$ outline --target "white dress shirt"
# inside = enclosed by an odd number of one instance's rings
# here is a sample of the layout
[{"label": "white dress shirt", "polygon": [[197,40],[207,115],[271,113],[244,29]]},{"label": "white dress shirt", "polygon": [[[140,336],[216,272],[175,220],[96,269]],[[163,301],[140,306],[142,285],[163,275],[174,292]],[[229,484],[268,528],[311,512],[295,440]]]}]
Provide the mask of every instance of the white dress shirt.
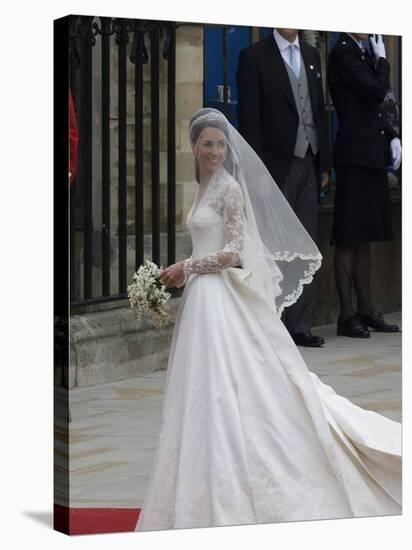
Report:
[{"label": "white dress shirt", "polygon": [[295,57],[297,64],[298,69],[298,73],[300,72],[301,62],[300,45],[298,35],[293,42],[290,42],[286,39],[278,32],[276,28],[273,31],[273,35],[278,47],[284,61],[289,65],[290,53],[289,47],[292,43],[297,46],[295,53]]},{"label": "white dress shirt", "polygon": [[365,51],[365,47],[362,41],[356,39],[349,33],[347,33],[358,46],[362,51]]}]

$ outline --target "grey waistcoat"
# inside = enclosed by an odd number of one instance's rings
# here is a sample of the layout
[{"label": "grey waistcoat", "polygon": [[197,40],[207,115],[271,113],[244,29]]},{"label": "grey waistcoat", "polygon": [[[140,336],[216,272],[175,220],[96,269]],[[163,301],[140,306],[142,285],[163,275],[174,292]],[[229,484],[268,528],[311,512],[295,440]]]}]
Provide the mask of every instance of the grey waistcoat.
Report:
[{"label": "grey waistcoat", "polygon": [[298,79],[286,61],[285,64],[289,77],[299,117],[299,121],[295,146],[294,155],[303,158],[305,155],[310,142],[313,153],[316,154],[319,148],[318,143],[318,136],[317,127],[314,121],[305,66],[301,57],[299,78]]}]

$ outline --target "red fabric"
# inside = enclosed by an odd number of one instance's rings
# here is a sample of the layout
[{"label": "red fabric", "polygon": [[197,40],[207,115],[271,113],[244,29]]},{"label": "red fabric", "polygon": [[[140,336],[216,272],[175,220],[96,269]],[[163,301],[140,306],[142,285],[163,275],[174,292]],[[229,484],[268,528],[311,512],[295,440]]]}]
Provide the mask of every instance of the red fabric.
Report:
[{"label": "red fabric", "polygon": [[130,532],[134,531],[141,509],[123,508],[71,508],[55,505],[54,508],[54,529],[69,535],[92,534],[103,533],[126,532]]},{"label": "red fabric", "polygon": [[76,115],[71,90],[69,90],[69,156],[69,169],[70,175],[69,179],[70,185],[74,181],[77,171],[77,153],[79,138],[78,130],[76,120]]}]

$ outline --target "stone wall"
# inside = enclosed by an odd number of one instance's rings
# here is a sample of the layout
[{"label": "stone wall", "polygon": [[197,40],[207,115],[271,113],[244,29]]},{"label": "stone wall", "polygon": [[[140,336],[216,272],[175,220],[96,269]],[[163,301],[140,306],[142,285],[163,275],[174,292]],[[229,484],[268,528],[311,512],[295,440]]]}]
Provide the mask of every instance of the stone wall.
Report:
[{"label": "stone wall", "polygon": [[[203,29],[202,25],[194,26],[185,25],[177,28],[176,45],[176,165],[177,195],[177,211],[176,216],[177,232],[186,232],[185,221],[188,212],[193,202],[197,189],[194,178],[193,157],[188,136],[188,126],[191,116],[203,106],[203,75],[204,71],[203,60]],[[181,238],[177,243],[176,255],[178,260],[187,258],[187,250],[184,246],[185,239]]]}]

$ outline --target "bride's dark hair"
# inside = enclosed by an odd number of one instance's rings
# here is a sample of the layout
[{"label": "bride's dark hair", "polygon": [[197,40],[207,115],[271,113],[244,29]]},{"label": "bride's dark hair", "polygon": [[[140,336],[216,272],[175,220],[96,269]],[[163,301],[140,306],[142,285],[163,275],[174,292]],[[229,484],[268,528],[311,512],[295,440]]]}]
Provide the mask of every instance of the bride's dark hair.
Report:
[{"label": "bride's dark hair", "polygon": [[[206,128],[216,128],[222,131],[226,138],[227,150],[227,154],[224,166],[229,173],[232,173],[233,169],[233,162],[230,148],[228,122],[223,116],[221,117],[217,114],[216,118],[211,119],[202,118],[209,113],[216,113],[216,110],[211,108],[209,109],[206,108],[192,116],[189,123],[189,136],[193,151],[202,131]],[[195,178],[198,183],[200,180],[199,168],[197,163],[195,160]]]}]

